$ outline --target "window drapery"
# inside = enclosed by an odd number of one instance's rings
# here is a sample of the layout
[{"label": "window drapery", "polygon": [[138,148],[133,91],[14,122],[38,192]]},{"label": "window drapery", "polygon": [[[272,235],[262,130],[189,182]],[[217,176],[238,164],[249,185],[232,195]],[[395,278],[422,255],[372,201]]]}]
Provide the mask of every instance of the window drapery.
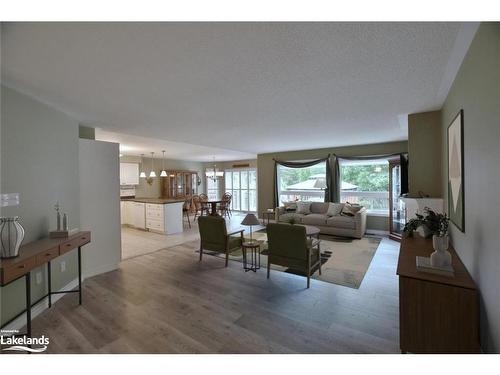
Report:
[{"label": "window drapery", "polygon": [[274,159],[275,163],[274,168],[274,204],[276,208],[279,204],[278,165],[280,165],[291,168],[303,168],[312,166],[324,162],[326,163],[326,183],[327,187],[324,198],[325,202],[340,202],[340,190],[341,186],[340,175],[340,159],[349,160],[364,160],[385,159],[399,156],[401,163],[401,193],[404,194],[408,192],[408,153],[396,153],[394,154],[375,155],[363,156],[342,156],[331,154],[324,158],[308,161],[301,162],[293,161],[286,161]]}]

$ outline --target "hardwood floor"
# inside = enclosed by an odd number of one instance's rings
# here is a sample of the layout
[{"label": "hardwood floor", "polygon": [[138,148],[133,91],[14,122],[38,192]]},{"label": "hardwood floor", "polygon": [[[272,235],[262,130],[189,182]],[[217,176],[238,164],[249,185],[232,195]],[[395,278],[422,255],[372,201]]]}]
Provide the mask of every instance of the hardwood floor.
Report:
[{"label": "hardwood floor", "polygon": [[399,353],[398,284],[395,274],[399,244],[383,238],[360,288],[354,289],[313,280],[310,289],[305,289],[305,279],[299,276],[276,271],[267,280],[265,269],[256,273],[243,271],[240,263],[232,261],[226,269],[221,258],[206,256],[200,264],[197,254],[181,244],[162,250],[122,261],[121,269],[84,280],[83,306],[78,306],[75,295],[66,295],[50,309],[45,311],[33,321],[33,336],[44,334],[50,338],[49,353]]}]

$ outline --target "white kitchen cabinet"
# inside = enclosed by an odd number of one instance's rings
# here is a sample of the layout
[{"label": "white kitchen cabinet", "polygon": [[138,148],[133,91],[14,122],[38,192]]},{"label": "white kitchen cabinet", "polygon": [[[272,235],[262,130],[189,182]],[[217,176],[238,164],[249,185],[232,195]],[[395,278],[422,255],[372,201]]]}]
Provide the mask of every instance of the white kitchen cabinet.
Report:
[{"label": "white kitchen cabinet", "polygon": [[139,165],[136,163],[120,163],[120,185],[138,185],[139,183]]},{"label": "white kitchen cabinet", "polygon": [[130,202],[131,206],[131,221],[130,225],[134,226],[136,228],[142,229],[146,229],[145,205],[145,203],[135,202],[134,202]]},{"label": "white kitchen cabinet", "polygon": [[121,201],[121,224],[124,225],[132,225],[132,203],[134,202],[126,201]]},{"label": "white kitchen cabinet", "polygon": [[146,226],[148,230],[168,234],[179,233],[183,231],[183,223],[182,210],[183,202],[174,202],[176,203],[160,204],[146,204]]}]

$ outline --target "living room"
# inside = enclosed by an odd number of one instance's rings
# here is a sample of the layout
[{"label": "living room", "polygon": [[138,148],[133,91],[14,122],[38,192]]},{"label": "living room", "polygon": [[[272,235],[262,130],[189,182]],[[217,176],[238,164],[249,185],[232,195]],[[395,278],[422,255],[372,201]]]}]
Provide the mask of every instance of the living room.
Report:
[{"label": "living room", "polygon": [[498,208],[498,147],[500,31],[499,22],[41,22],[2,22],[1,164],[2,222],[0,313],[2,353],[91,354],[215,354],[233,358],[230,354],[463,354],[498,353],[500,345],[500,306],[498,302],[498,219],[488,214]]}]

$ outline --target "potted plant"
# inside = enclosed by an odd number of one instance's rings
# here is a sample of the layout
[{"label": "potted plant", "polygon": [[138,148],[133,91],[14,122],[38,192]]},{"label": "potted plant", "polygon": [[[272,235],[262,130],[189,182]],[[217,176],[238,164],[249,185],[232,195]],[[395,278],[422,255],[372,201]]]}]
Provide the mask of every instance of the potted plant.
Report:
[{"label": "potted plant", "polygon": [[426,215],[416,214],[416,218],[411,219],[405,224],[404,231],[410,238],[413,232],[421,227],[425,227],[427,231],[427,238],[432,235],[433,241],[433,247],[435,251],[431,254],[430,261],[432,266],[447,266],[451,265],[451,255],[447,250],[449,246],[448,227],[449,229],[449,218],[446,214],[436,213],[427,207],[424,210]]},{"label": "potted plant", "polygon": [[296,224],[297,221],[295,217],[291,217],[288,221],[288,223],[292,225]]}]

